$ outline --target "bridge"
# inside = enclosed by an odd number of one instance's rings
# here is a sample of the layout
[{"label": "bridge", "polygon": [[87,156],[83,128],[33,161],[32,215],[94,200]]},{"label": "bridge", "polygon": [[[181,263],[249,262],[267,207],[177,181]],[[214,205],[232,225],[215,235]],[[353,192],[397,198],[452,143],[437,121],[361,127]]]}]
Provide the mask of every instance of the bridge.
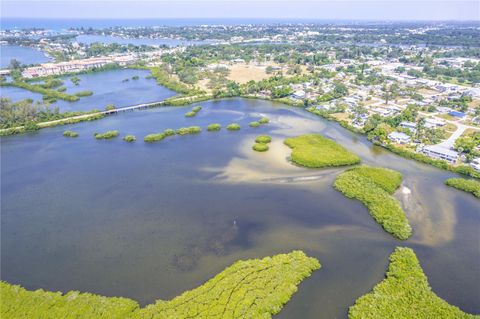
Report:
[{"label": "bridge", "polygon": [[130,111],[131,111],[153,107],[160,106],[165,104],[165,100],[160,100],[162,101],[158,101],[152,102],[139,104],[131,106],[116,108],[99,112],[101,114],[107,115]]}]

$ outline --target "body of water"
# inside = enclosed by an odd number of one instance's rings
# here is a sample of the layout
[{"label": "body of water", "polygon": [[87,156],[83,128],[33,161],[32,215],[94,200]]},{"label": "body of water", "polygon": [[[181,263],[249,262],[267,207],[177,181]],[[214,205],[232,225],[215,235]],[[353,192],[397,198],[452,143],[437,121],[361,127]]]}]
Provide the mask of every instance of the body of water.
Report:
[{"label": "body of water", "polygon": [[[51,104],[52,107],[57,106],[63,111],[85,111],[95,109],[104,110],[107,105],[112,104],[116,107],[121,107],[150,102],[159,101],[177,94],[175,92],[158,85],[155,79],[145,79],[151,73],[145,70],[125,69],[97,72],[77,75],[80,80],[78,87],[70,80],[73,76],[67,76],[60,78],[64,82],[63,86],[67,89],[64,93],[73,94],[84,90],[92,91],[93,95],[81,98],[75,102],[71,102],[60,100]],[[7,97],[14,101],[24,100],[29,98],[35,101],[42,101],[42,95],[14,87],[1,87],[1,97]],[[138,80],[131,79],[135,76],[139,76]]]},{"label": "body of water", "polygon": [[145,45],[158,46],[165,45],[170,47],[183,46],[199,45],[208,44],[213,44],[217,42],[213,41],[194,41],[175,39],[161,38],[163,39],[135,38],[124,38],[116,36],[102,35],[78,35],[75,41],[81,43],[90,44],[96,42],[110,44],[110,43],[129,44],[138,45],[136,46]]},{"label": "body of water", "polygon": [[32,48],[13,45],[0,45],[0,68],[7,68],[9,65],[12,59],[15,59],[26,65],[43,63],[48,62],[52,59],[46,56],[44,52]]},{"label": "body of water", "polygon": [[[276,318],[346,318],[349,306],[384,278],[389,256],[396,246],[408,246],[414,249],[436,294],[467,312],[480,313],[480,282],[478,230],[480,226],[480,201],[473,196],[443,185],[444,180],[454,174],[399,157],[371,144],[364,138],[301,110],[265,101],[238,99],[203,102],[203,109],[193,118],[185,118],[184,113],[191,108],[158,108],[110,116],[102,120],[40,130],[36,133],[1,138],[1,199],[1,279],[28,288],[58,291],[79,290],[110,296],[122,296],[136,299],[144,305],[159,299],[169,299],[199,285],[239,259],[257,258],[299,249],[320,260],[322,267],[300,285],[298,291]],[[332,187],[333,179],[345,168],[316,170],[297,167],[287,161],[290,151],[283,143],[284,138],[306,133],[319,133],[333,139],[359,155],[364,163],[397,169],[405,176],[403,184],[411,193],[398,191],[396,195],[402,202],[414,231],[413,237],[406,241],[397,241],[372,220],[365,207],[357,201],[346,198]],[[170,137],[158,143],[148,144],[141,140],[147,134],[189,125],[201,125],[205,130],[199,135]],[[132,134],[137,136],[137,143],[127,143],[119,138],[107,141],[93,139],[93,133],[119,129],[121,135]],[[251,151],[255,136],[267,133],[273,137],[270,150],[264,154]],[[237,121],[243,128],[239,131],[206,132],[205,127],[211,123],[226,124]],[[262,116],[270,117],[271,123],[255,129],[248,127],[248,123]],[[62,132],[68,128],[81,134],[75,139],[62,137]]]}]

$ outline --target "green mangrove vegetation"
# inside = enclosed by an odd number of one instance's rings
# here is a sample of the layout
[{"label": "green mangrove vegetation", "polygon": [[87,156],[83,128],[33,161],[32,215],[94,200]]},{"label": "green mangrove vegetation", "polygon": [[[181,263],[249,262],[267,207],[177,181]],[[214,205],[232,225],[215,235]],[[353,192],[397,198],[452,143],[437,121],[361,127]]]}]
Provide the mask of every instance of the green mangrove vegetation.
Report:
[{"label": "green mangrove vegetation", "polygon": [[202,108],[201,106],[197,106],[195,107],[190,111],[185,113],[185,116],[188,117],[192,117],[196,116],[196,115]]},{"label": "green mangrove vegetation", "polygon": [[447,319],[467,319],[480,318],[480,316],[471,315],[462,311],[457,307],[449,304],[434,293],[429,285],[428,281],[413,250],[409,248],[401,247],[397,247],[390,257],[390,263],[384,280],[375,286],[371,292],[359,298],[349,310],[349,319],[373,319],[384,318],[401,319],[405,318],[432,319],[444,318]]},{"label": "green mangrove vegetation", "polygon": [[306,256],[302,251],[294,251],[287,254],[281,254],[261,259],[238,261],[199,287],[184,293],[170,301],[158,300],[142,309],[137,302],[131,299],[115,297],[107,297],[75,291],[71,291],[65,294],[58,292],[49,292],[41,289],[34,291],[29,291],[21,287],[4,282],[0,282],[0,317],[5,318],[99,318],[136,319],[159,318],[210,318],[214,319],[243,318],[268,318],[280,312],[283,306],[297,290],[298,284],[304,279],[310,276],[312,272],[320,268],[319,260]]},{"label": "green mangrove vegetation", "polygon": [[240,126],[238,123],[232,123],[226,126],[227,130],[233,131],[240,130],[241,127]]},{"label": "green mangrove vegetation", "polygon": [[0,86],[11,86],[21,88],[32,92],[39,93],[43,95],[43,100],[46,101],[54,102],[59,99],[71,102],[78,101],[79,97],[75,95],[72,95],[60,92],[54,89],[49,88],[45,88],[42,84],[33,84],[21,81],[16,81],[12,82],[0,82]]},{"label": "green mangrove vegetation", "polygon": [[207,126],[207,131],[220,131],[221,129],[221,124],[215,123],[213,124],[211,124]]},{"label": "green mangrove vegetation", "polygon": [[78,133],[70,130],[67,130],[63,132],[63,136],[68,137],[78,137],[79,135]]},{"label": "green mangrove vegetation", "polygon": [[255,142],[258,143],[267,144],[271,142],[272,138],[270,136],[266,135],[260,135],[256,137]]},{"label": "green mangrove vegetation", "polygon": [[251,127],[255,128],[260,126],[261,124],[257,121],[252,121],[254,122],[250,122],[249,125]]},{"label": "green mangrove vegetation", "polygon": [[356,164],[360,162],[360,158],[356,155],[335,142],[318,134],[308,134],[292,138],[288,138],[283,142],[292,149],[291,160],[295,163],[299,165],[311,168],[318,168],[351,165]]},{"label": "green mangrove vegetation", "polygon": [[271,121],[266,117],[263,117],[261,118],[257,121],[261,124],[267,124]]},{"label": "green mangrove vegetation", "polygon": [[132,142],[136,141],[136,137],[133,135],[127,135],[123,137],[123,140],[127,142]]},{"label": "green mangrove vegetation", "polygon": [[94,133],[94,137],[97,139],[111,139],[119,136],[119,131],[115,130],[111,130],[104,133]]},{"label": "green mangrove vegetation", "polygon": [[480,182],[476,180],[469,180],[462,178],[450,178],[445,181],[445,184],[451,187],[453,187],[463,191],[468,192],[474,195],[475,197],[480,198]]},{"label": "green mangrove vegetation", "polygon": [[391,196],[400,185],[402,180],[401,174],[393,170],[383,168],[364,166],[360,166],[348,170],[339,175],[335,180],[334,187],[348,198],[354,198],[362,202],[368,209],[370,214],[374,219],[378,223],[389,233],[401,240],[405,240],[411,236],[412,230],[398,200]]},{"label": "green mangrove vegetation", "polygon": [[193,134],[197,134],[201,132],[201,128],[198,126],[192,126],[188,127],[183,127],[176,130],[176,134],[181,135]]},{"label": "green mangrove vegetation", "polygon": [[86,91],[80,91],[76,93],[75,92],[75,96],[80,97],[84,97],[93,95],[93,92],[88,90],[84,90]]},{"label": "green mangrove vegetation", "polygon": [[259,152],[264,152],[269,150],[269,146],[267,144],[263,143],[255,143],[252,147],[253,150]]}]

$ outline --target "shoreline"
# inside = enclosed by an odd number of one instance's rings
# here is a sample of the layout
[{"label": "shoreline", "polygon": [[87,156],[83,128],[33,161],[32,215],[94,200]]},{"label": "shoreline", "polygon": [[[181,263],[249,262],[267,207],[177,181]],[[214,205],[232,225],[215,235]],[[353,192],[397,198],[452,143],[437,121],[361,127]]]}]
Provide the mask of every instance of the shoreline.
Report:
[{"label": "shoreline", "polygon": [[[262,100],[285,104],[290,107],[301,108],[307,112],[317,116],[328,121],[335,122],[342,127],[354,133],[365,136],[366,134],[360,130],[350,125],[344,121],[340,121],[333,117],[326,114],[320,114],[314,113],[308,110],[304,106],[287,99],[277,99],[263,98],[251,95],[226,97],[217,98],[209,94],[197,96],[185,96],[183,95],[171,97],[158,102],[147,108],[162,107],[182,107],[199,102],[221,100],[231,98],[242,98]],[[381,147],[403,158],[413,160],[455,173],[471,177],[476,179],[480,179],[480,173],[465,164],[454,166],[443,160],[434,159],[422,154],[413,152],[399,148],[391,144],[384,144],[368,140],[373,144]],[[97,112],[69,117],[62,119],[51,121],[34,123],[38,129],[46,128],[61,125],[74,124],[86,121],[91,121],[101,119],[108,115],[114,114],[118,112],[100,111]],[[18,127],[0,129],[0,136],[6,136],[27,133],[33,130],[27,130],[23,125]]]}]

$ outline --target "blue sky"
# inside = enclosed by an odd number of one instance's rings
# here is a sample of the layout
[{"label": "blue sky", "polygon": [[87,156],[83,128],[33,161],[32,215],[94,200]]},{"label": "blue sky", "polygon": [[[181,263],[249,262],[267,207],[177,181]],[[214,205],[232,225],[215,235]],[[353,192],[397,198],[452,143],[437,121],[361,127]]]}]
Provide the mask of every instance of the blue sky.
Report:
[{"label": "blue sky", "polygon": [[218,0],[214,1],[186,0],[167,1],[163,0],[106,0],[100,1],[84,0],[1,0],[1,17],[61,18],[210,18],[244,18],[317,19],[394,20],[480,20],[480,1],[428,0],[421,1],[407,0],[378,0],[374,1],[356,0],[302,0],[298,1],[274,0]]}]

